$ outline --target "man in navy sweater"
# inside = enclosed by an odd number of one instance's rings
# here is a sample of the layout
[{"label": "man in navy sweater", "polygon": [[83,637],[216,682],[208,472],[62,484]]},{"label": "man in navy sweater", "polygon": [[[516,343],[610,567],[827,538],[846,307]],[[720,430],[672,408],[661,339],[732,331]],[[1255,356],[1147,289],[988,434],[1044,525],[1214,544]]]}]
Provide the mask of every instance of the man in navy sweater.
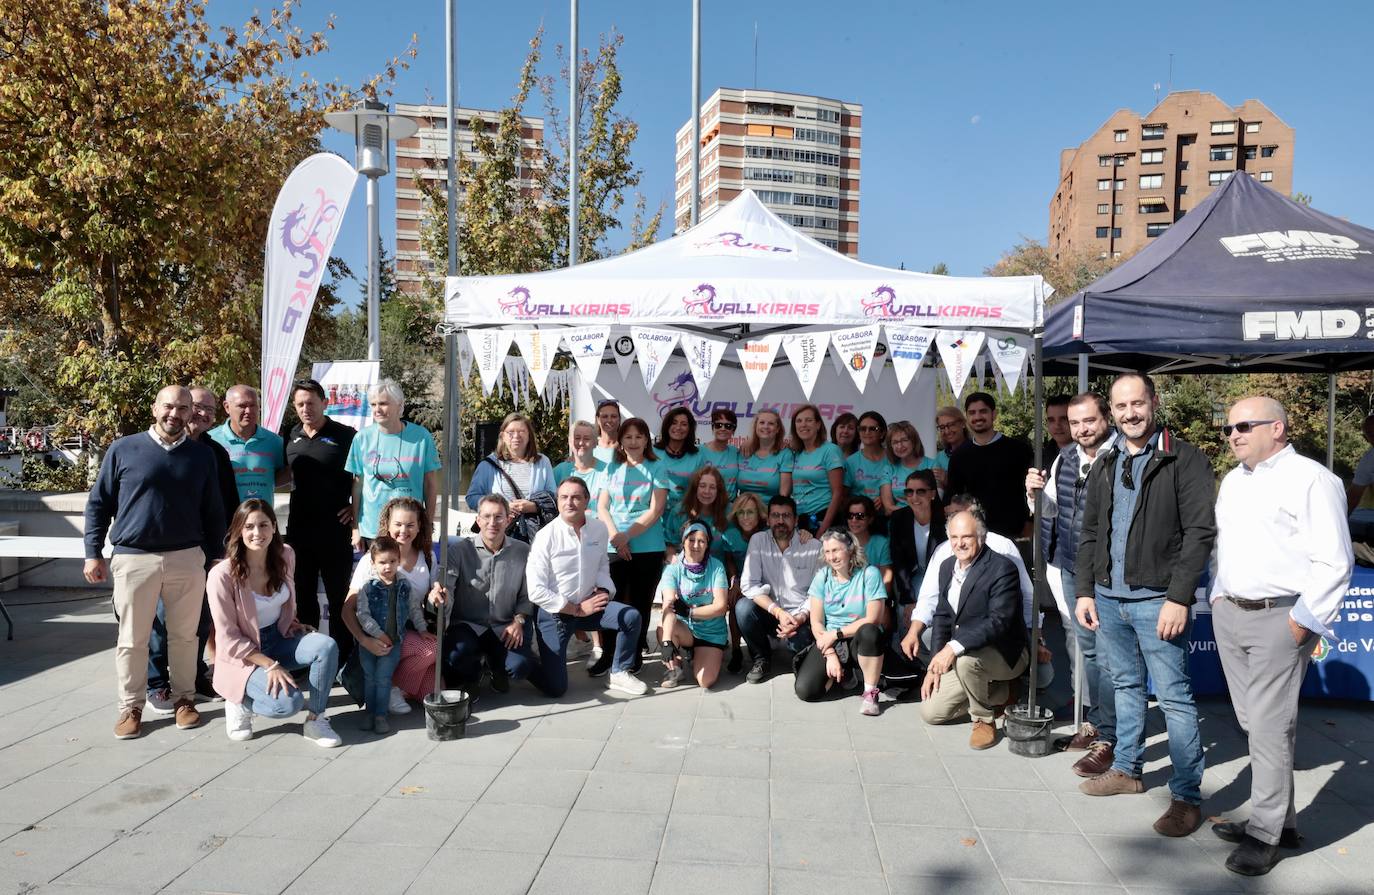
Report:
[{"label": "man in navy sweater", "polygon": [[[85,579],[94,584],[113,578],[113,600],[119,623],[116,657],[120,714],[114,732],[118,739],[139,737],[146,694],[149,637],[159,597],[165,606],[170,676],[177,728],[190,729],[201,721],[194,704],[197,632],[204,590],[206,562],[222,556],[225,521],[218,486],[215,453],[187,435],[192,400],[188,388],[168,385],[159,392],[153,406],[154,425],[147,431],[115,440],[107,451],[98,478],[88,497],[85,522]],[[108,566],[101,553],[108,531],[114,548],[114,558]]]}]

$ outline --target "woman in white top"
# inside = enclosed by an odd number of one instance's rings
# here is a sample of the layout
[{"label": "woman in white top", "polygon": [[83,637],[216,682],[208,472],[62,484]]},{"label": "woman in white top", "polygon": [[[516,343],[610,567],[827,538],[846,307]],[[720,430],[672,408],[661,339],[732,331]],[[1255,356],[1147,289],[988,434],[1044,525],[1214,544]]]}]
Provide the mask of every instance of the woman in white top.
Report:
[{"label": "woman in white top", "polygon": [[[423,504],[413,498],[392,499],[383,508],[379,517],[378,531],[390,535],[402,547],[399,575],[408,581],[412,595],[428,594],[431,604],[438,604],[440,587],[433,569],[432,528]],[[434,634],[407,630],[399,647],[403,654],[394,674],[389,709],[392,714],[405,714],[411,710],[406,697],[418,700],[432,692],[434,665],[437,654],[437,642]],[[357,625],[355,603],[373,572],[370,554],[364,553],[353,574],[344,606],[343,618],[361,649],[367,648],[373,652],[382,647]]]}]

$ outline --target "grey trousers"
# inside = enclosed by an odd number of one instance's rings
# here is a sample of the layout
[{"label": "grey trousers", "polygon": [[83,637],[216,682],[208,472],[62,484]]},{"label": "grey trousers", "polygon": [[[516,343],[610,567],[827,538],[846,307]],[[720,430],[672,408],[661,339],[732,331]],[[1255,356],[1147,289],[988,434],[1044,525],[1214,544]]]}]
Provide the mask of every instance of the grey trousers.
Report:
[{"label": "grey trousers", "polygon": [[1248,736],[1252,775],[1251,812],[1246,832],[1266,844],[1277,844],[1284,827],[1295,828],[1294,785],[1294,760],[1299,692],[1317,639],[1309,636],[1300,648],[1295,642],[1288,624],[1290,606],[1245,611],[1224,598],[1213,603],[1213,621],[1215,637],[1237,719]]}]

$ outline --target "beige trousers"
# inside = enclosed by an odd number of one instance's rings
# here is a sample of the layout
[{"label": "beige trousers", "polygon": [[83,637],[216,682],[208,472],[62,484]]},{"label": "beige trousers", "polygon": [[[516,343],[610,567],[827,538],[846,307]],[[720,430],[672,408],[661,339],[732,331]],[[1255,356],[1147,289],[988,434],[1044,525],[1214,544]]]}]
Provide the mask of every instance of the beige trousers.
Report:
[{"label": "beige trousers", "polygon": [[977,650],[969,651],[957,658],[952,671],[942,676],[934,693],[920,705],[923,721],[929,724],[944,724],[970,715],[973,719],[991,723],[994,719],[995,708],[1006,702],[1009,694],[1008,682],[1020,676],[1027,669],[1028,655],[1024,651],[1014,666],[1009,665],[996,647],[988,646]]},{"label": "beige trousers", "polygon": [[115,658],[120,711],[144,707],[146,699],[149,641],[158,600],[162,600],[165,609],[170,686],[173,700],[194,699],[196,665],[197,631],[206,580],[204,551],[198,547],[162,553],[115,554],[110,563],[113,580],[113,601],[119,624]]}]

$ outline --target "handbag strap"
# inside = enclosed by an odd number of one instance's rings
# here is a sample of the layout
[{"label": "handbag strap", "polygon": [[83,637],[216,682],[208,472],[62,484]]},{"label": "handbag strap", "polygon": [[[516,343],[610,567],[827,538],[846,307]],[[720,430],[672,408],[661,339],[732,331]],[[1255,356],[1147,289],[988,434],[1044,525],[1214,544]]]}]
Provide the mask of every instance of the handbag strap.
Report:
[{"label": "handbag strap", "polygon": [[519,500],[525,499],[523,494],[518,486],[506,470],[488,456],[483,458],[483,462],[488,463],[501,475],[514,493],[514,499]]}]

